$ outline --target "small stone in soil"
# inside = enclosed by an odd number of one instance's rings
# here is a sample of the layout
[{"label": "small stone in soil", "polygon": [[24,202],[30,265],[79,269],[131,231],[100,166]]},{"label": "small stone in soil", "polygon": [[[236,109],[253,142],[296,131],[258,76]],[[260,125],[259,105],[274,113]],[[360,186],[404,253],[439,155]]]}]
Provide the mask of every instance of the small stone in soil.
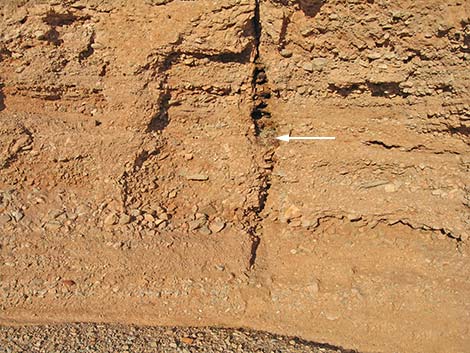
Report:
[{"label": "small stone in soil", "polygon": [[119,222],[119,224],[124,225],[128,224],[129,222],[130,224],[131,218],[130,216],[126,214],[122,214],[120,217]]},{"label": "small stone in soil", "polygon": [[16,211],[11,212],[11,215],[16,222],[17,222],[21,221],[24,217],[24,213],[20,210]]},{"label": "small stone in soil", "polygon": [[210,235],[212,233],[210,229],[205,225],[203,226],[199,229],[199,232],[204,235]]},{"label": "small stone in soil", "polygon": [[216,220],[212,222],[211,222],[209,226],[209,229],[214,233],[218,233],[223,230],[223,229],[225,226],[225,222],[224,222],[220,220]]},{"label": "small stone in soil", "polygon": [[191,174],[186,176],[187,179],[193,181],[206,181],[210,178],[207,175],[203,174]]},{"label": "small stone in soil", "polygon": [[0,217],[0,225],[4,225],[5,224],[11,220],[10,216],[6,214],[1,214]]}]

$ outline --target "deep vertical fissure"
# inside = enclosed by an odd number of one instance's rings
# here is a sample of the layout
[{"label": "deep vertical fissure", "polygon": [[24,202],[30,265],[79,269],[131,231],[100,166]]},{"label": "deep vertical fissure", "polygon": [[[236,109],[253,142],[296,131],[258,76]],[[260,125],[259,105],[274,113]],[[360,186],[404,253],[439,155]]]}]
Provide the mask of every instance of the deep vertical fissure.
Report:
[{"label": "deep vertical fissure", "polygon": [[261,38],[261,31],[260,10],[260,0],[255,0],[255,5],[253,19],[254,42],[254,52],[255,50],[254,60],[255,64],[258,61],[259,57],[259,50]]},{"label": "deep vertical fissure", "polygon": [[273,157],[272,143],[266,127],[271,126],[268,122],[271,117],[269,110],[269,101],[271,94],[268,85],[268,79],[264,65],[261,59],[260,47],[261,43],[262,30],[260,14],[260,0],[255,0],[255,5],[253,17],[254,52],[253,59],[252,88],[252,104],[251,117],[254,128],[254,134],[258,143],[265,151],[263,157],[263,163],[269,163],[270,168],[264,168],[261,173],[258,195],[258,205],[248,211],[248,232],[251,238],[251,253],[249,263],[250,270],[254,267],[256,262],[258,248],[261,241],[260,235],[261,231],[261,214],[265,207],[271,185],[271,176]]}]

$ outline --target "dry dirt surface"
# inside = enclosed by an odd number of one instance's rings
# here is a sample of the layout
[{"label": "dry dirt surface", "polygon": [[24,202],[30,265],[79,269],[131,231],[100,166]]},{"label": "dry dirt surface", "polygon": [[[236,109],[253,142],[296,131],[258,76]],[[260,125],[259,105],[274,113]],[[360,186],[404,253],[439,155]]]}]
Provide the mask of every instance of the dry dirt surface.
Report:
[{"label": "dry dirt surface", "polygon": [[[466,0],[134,0],[70,0],[54,1],[0,0],[0,321],[1,325],[100,322],[145,325],[246,327],[367,352],[470,352],[470,3]],[[280,142],[274,137],[289,133],[295,136],[334,136],[337,140]]]}]

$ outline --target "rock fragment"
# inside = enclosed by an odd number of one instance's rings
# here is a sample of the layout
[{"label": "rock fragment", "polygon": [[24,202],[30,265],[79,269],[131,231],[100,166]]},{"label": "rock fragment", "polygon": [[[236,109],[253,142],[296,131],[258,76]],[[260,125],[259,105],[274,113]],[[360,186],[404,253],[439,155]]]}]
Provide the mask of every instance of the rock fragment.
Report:
[{"label": "rock fragment", "polygon": [[312,60],[312,62],[313,70],[318,71],[322,71],[327,64],[328,63],[327,59],[323,58],[316,58]]},{"label": "rock fragment", "polygon": [[59,221],[53,220],[45,223],[43,228],[48,231],[58,231],[62,226],[62,225]]},{"label": "rock fragment", "polygon": [[0,215],[0,226],[5,224],[9,222],[11,219],[9,215],[4,213]]},{"label": "rock fragment", "polygon": [[286,49],[282,49],[280,52],[280,55],[284,57],[284,58],[288,58],[292,57],[293,54],[292,51]]},{"label": "rock fragment", "polygon": [[124,225],[129,224],[131,221],[131,216],[127,214],[126,215],[125,213],[121,215],[119,219],[119,224]]},{"label": "rock fragment", "polygon": [[22,210],[19,210],[11,212],[11,215],[13,219],[17,222],[19,222],[24,218],[24,214]]},{"label": "rock fragment", "polygon": [[397,191],[398,189],[398,187],[394,184],[386,184],[384,188],[385,192],[388,193],[393,193]]},{"label": "rock fragment", "polygon": [[144,220],[150,223],[150,222],[154,222],[155,221],[155,217],[150,214],[151,213],[146,213],[144,216]]},{"label": "rock fragment", "polygon": [[110,213],[104,220],[104,224],[108,226],[111,226],[117,224],[119,220],[116,214],[114,213]]},{"label": "rock fragment", "polygon": [[209,178],[209,176],[205,174],[199,173],[195,174],[190,174],[186,176],[187,179],[191,181],[207,181]]},{"label": "rock fragment", "polygon": [[225,222],[224,222],[220,219],[216,219],[210,223],[209,228],[213,233],[218,233],[223,230],[225,226]]},{"label": "rock fragment", "polygon": [[209,229],[207,225],[202,225],[204,226],[200,227],[199,232],[200,233],[204,235],[208,235],[212,234],[211,230]]},{"label": "rock fragment", "polygon": [[301,217],[302,215],[300,210],[297,206],[293,205],[291,205],[285,210],[281,218],[281,222],[288,222]]}]

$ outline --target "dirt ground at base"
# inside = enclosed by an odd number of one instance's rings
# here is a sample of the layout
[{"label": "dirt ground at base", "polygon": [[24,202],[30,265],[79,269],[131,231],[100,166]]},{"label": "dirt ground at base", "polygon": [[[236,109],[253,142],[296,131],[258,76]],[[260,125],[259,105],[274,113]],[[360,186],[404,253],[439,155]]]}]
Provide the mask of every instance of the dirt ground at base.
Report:
[{"label": "dirt ground at base", "polygon": [[118,325],[92,324],[67,324],[65,325],[27,326],[19,327],[0,327],[0,352],[14,353],[19,352],[53,352],[80,353],[87,352],[112,353],[116,352],[175,353],[236,353],[252,352],[261,353],[289,353],[294,352],[317,353],[353,353],[357,352],[325,344],[310,342],[294,337],[282,336],[256,331],[240,329],[226,329],[211,327],[192,328],[158,327],[141,327]]},{"label": "dirt ground at base", "polygon": [[[2,1],[0,12],[0,325],[100,322],[147,325],[247,327],[366,352],[470,352],[470,75],[470,5],[469,1],[353,0],[131,0]],[[287,134],[294,136],[333,136],[335,140],[281,142],[275,137]]]}]

